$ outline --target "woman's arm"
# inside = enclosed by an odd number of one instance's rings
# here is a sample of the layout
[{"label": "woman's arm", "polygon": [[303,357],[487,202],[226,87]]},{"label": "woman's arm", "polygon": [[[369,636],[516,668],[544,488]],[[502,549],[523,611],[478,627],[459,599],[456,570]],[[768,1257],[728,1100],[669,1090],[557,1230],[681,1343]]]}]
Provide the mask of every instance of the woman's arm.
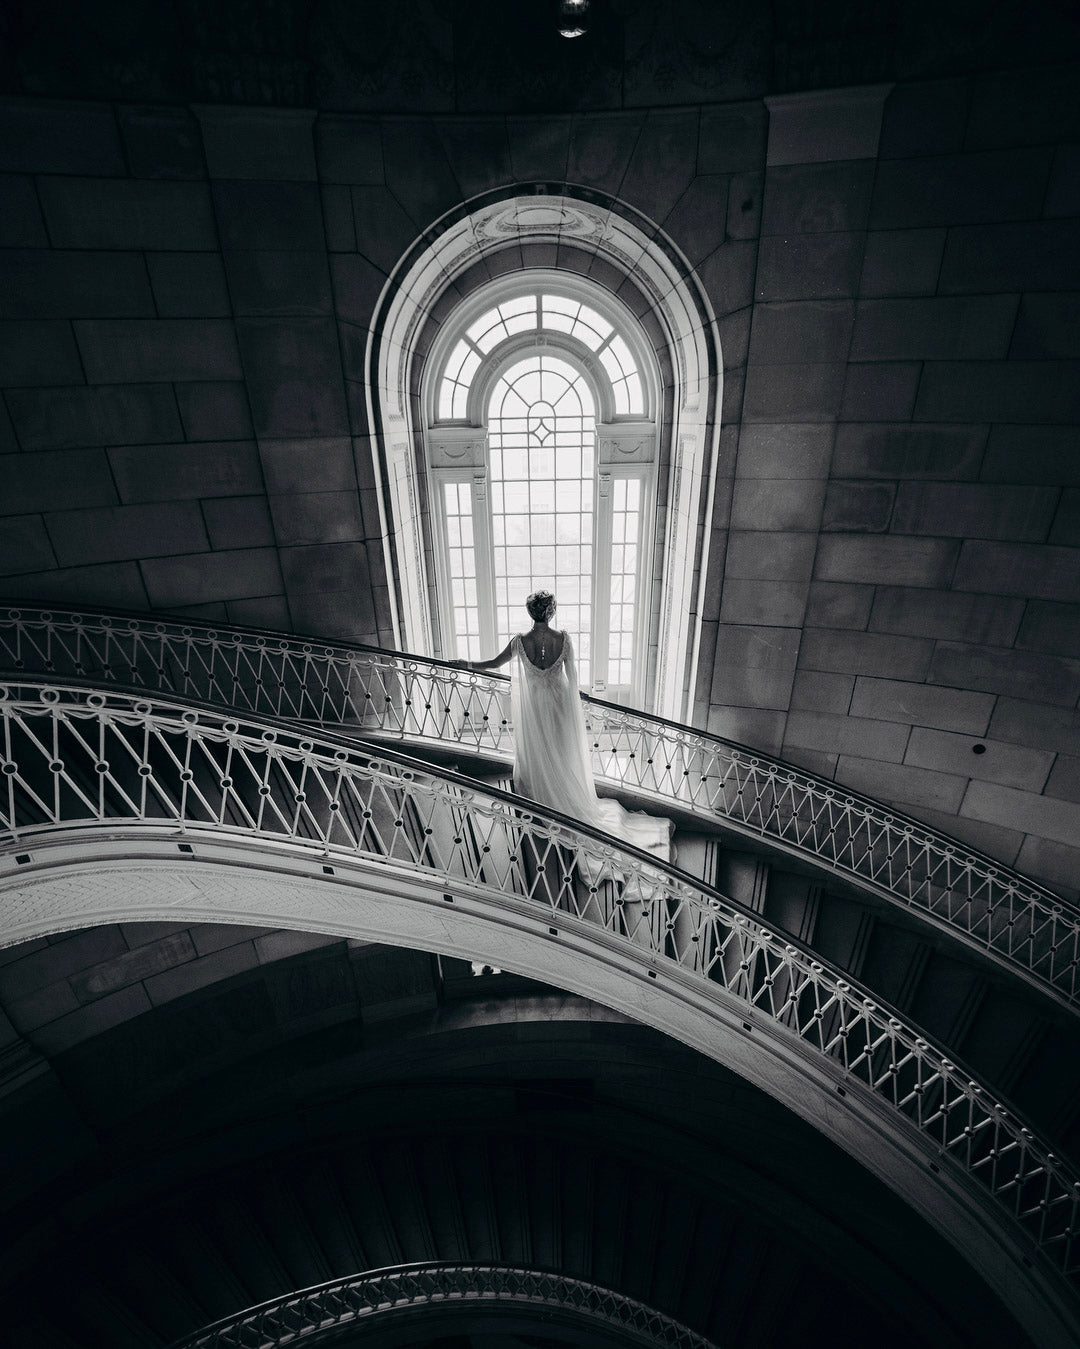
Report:
[{"label": "woman's arm", "polygon": [[464,668],[474,671],[481,671],[500,667],[508,663],[512,655],[512,641],[495,657],[487,661],[475,661],[455,660],[449,663],[460,668]]}]

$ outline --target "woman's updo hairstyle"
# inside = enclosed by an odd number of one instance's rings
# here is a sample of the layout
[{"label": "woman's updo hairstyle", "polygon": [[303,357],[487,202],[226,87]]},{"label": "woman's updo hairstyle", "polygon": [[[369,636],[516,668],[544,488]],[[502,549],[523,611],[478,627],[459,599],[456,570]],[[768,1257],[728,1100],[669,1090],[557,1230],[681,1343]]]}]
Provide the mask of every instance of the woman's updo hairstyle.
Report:
[{"label": "woman's updo hairstyle", "polygon": [[534,622],[543,622],[549,620],[557,608],[555,596],[551,592],[544,590],[540,590],[528,596],[525,604],[526,610]]}]

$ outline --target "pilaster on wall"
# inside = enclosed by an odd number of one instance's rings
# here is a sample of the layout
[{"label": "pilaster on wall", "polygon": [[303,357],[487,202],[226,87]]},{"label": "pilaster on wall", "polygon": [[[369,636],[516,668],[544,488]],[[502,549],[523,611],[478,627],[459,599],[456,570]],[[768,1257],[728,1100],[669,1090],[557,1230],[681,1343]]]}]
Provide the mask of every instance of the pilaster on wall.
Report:
[{"label": "pilaster on wall", "polygon": [[719,604],[714,663],[704,669],[698,697],[708,697],[708,729],[776,753],[783,745],[803,626],[806,621],[837,420],[840,415],[883,105],[891,85],[770,97],[764,199],[742,413],[726,541],[714,541],[714,566],[723,573],[713,592]]}]

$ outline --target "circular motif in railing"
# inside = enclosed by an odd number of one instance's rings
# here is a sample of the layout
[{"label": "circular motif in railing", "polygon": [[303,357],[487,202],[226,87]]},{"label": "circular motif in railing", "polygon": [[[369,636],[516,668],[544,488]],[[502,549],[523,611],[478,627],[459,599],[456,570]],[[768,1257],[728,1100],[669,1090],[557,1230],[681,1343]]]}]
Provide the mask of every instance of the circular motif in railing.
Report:
[{"label": "circular motif in railing", "polygon": [[100,774],[104,774],[109,772],[110,766],[108,761],[101,760],[95,763],[95,771]]},{"label": "circular motif in railing", "polygon": [[182,722],[193,726],[199,724],[199,714],[193,711],[185,711],[181,717]]},{"label": "circular motif in railing", "polygon": [[313,742],[305,740],[299,742],[298,747],[302,752],[311,752],[314,748]]},{"label": "circular motif in railing", "polygon": [[9,776],[16,774],[18,770],[16,764],[5,760],[0,771]]},{"label": "circular motif in railing", "polygon": [[153,771],[151,765],[143,763],[138,766],[137,772],[140,777],[149,777]]},{"label": "circular motif in railing", "polygon": [[278,737],[276,732],[268,730],[264,730],[260,735],[260,739],[265,743],[272,744],[277,743]]},{"label": "circular motif in railing", "polygon": [[60,701],[60,695],[58,691],[50,689],[44,689],[39,691],[39,699],[42,703],[51,705],[56,704]]},{"label": "circular motif in railing", "polygon": [[222,790],[227,790],[233,786],[233,780],[228,776],[220,778],[219,783]]},{"label": "circular motif in railing", "polygon": [[112,620],[107,617],[101,617],[100,622],[101,626],[105,628],[110,628],[112,625]]},{"label": "circular motif in railing", "polygon": [[229,734],[234,734],[238,733],[240,728],[238,723],[230,720],[223,723],[223,730]]},{"label": "circular motif in railing", "polygon": [[186,627],[181,629],[181,635],[185,637],[193,637],[193,630]]},{"label": "circular motif in railing", "polygon": [[285,641],[278,642],[278,650],[282,652],[287,652],[290,648],[289,643]]},{"label": "circular motif in railing", "polygon": [[106,699],[104,695],[99,693],[90,693],[86,699],[87,705],[96,708],[104,707],[106,704]]},{"label": "circular motif in railing", "polygon": [[64,771],[65,766],[63,762],[59,760],[54,760],[49,762],[49,768],[51,772],[58,774]]},{"label": "circular motif in railing", "polygon": [[140,715],[151,715],[154,710],[152,704],[144,701],[139,701],[133,704],[133,710]]},{"label": "circular motif in railing", "polygon": [[194,780],[194,773],[190,770],[185,770],[180,773],[180,779],[182,782],[189,783]]}]

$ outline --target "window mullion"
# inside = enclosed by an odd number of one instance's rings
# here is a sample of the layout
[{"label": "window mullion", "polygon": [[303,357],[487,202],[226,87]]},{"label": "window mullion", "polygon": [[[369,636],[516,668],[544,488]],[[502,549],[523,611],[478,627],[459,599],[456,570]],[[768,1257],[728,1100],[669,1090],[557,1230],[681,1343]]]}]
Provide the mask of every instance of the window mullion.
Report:
[{"label": "window mullion", "polygon": [[[493,653],[498,639],[495,600],[493,538],[488,468],[486,466],[472,473],[472,500],[477,587],[480,617],[480,627],[484,649]],[[485,443],[485,465],[487,461],[487,447]]]},{"label": "window mullion", "polygon": [[598,471],[594,518],[593,583],[592,613],[593,618],[592,671],[592,688],[599,693],[607,691],[609,664],[612,528],[612,503],[611,490],[612,476],[610,471]]}]

